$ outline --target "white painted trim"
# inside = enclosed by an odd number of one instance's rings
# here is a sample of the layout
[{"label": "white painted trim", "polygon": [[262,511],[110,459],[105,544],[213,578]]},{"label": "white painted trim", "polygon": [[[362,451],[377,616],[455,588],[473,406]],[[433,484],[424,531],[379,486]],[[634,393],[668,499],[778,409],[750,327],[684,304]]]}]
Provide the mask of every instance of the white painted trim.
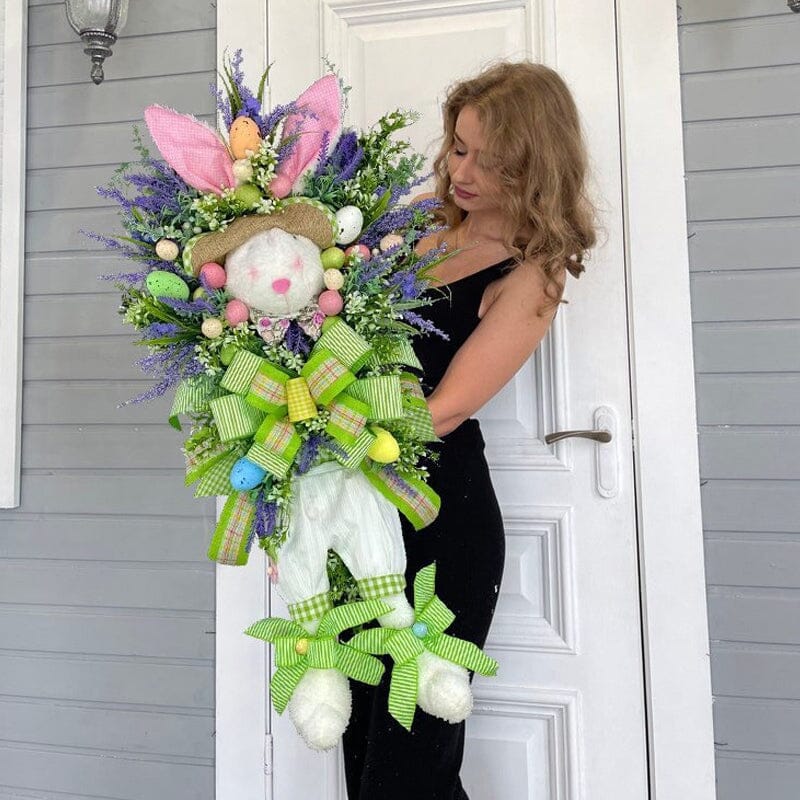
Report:
[{"label": "white painted trim", "polygon": [[15,508],[20,502],[23,313],[24,289],[26,114],[27,0],[6,4],[3,53],[4,71],[2,151],[2,196],[0,200],[2,211],[2,225],[0,229],[0,508]]},{"label": "white painted trim", "polygon": [[[243,634],[247,626],[268,615],[265,559],[262,551],[255,546],[246,567],[216,566],[216,656],[215,795],[218,800],[262,800],[271,797],[272,780],[265,767],[269,720],[266,691],[269,650],[263,643]],[[217,66],[220,70],[226,47],[230,56],[240,47],[246,56],[243,65],[248,85],[256,86],[266,64],[267,0],[217,0]]]},{"label": "white painted trim", "polygon": [[632,376],[640,568],[652,800],[712,800],[715,796],[712,704],[698,458],[686,220],[676,11],[673,0],[616,0],[620,93],[624,214]]}]

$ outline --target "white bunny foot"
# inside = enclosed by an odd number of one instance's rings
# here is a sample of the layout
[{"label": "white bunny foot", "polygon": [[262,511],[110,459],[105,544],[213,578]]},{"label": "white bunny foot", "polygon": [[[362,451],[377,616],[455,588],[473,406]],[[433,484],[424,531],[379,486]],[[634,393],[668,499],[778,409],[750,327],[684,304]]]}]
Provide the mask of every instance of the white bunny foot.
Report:
[{"label": "white bunny foot", "polygon": [[469,674],[465,668],[444,659],[426,650],[418,656],[418,692],[417,703],[425,712],[451,723],[460,723],[472,712],[473,698],[469,681]]},{"label": "white bunny foot", "polygon": [[398,629],[410,627],[414,622],[415,617],[414,610],[408,602],[403,591],[398,593],[382,597],[381,601],[392,607],[392,611],[377,618],[382,627]]},{"label": "white bunny foot", "polygon": [[326,750],[336,746],[348,724],[351,712],[351,695],[348,678],[336,669],[319,669],[311,668],[305,673],[295,689],[288,704],[290,716],[298,732],[310,748],[317,750]]}]

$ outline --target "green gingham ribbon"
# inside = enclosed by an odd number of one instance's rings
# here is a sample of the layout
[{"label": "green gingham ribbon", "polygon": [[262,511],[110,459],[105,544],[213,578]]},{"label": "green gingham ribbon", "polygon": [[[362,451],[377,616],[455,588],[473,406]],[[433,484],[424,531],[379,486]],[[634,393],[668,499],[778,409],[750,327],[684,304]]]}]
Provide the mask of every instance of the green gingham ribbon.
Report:
[{"label": "green gingham ribbon", "polygon": [[352,648],[375,655],[389,654],[394,661],[389,693],[389,713],[406,729],[410,731],[414,718],[418,694],[418,656],[426,650],[446,660],[483,675],[495,675],[499,665],[472,642],[447,635],[443,631],[455,621],[455,616],[435,594],[435,562],[417,572],[414,583],[415,625],[404,629],[372,628],[357,633],[348,643]]},{"label": "green gingham ribbon", "polygon": [[421,441],[441,441],[435,432],[431,414],[418,378],[412,373],[405,371],[399,375],[405,420],[412,436]]},{"label": "green gingham ribbon", "polygon": [[391,607],[376,599],[339,606],[327,612],[321,619],[316,634],[312,636],[303,628],[293,621],[275,617],[265,618],[247,628],[246,634],[272,643],[275,647],[275,660],[277,669],[270,683],[272,702],[278,713],[282,713],[298,684],[308,669],[337,669],[349,678],[372,685],[378,685],[385,669],[380,660],[366,653],[339,642],[338,635],[344,630],[365,623],[391,611]]}]

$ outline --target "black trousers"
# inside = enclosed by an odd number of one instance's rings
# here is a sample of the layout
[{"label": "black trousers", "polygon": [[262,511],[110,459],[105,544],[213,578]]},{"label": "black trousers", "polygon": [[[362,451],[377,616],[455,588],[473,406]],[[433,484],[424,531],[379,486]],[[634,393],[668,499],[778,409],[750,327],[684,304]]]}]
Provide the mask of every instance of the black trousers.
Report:
[{"label": "black trousers", "polygon": [[[433,447],[441,454],[438,463],[430,464],[430,485],[440,494],[442,502],[439,516],[431,525],[418,532],[401,516],[408,562],[406,595],[413,604],[413,580],[418,570],[436,561],[436,593],[457,617],[446,633],[468,640],[481,647],[486,642],[502,579],[505,551],[503,522],[484,455],[484,442],[477,420],[469,419]],[[410,734],[388,714],[388,693],[392,661],[385,655],[386,672],[377,688],[351,681],[353,704],[351,719],[342,739],[349,800],[469,800],[459,777],[464,748],[465,723],[451,724],[432,716],[418,707]]]}]

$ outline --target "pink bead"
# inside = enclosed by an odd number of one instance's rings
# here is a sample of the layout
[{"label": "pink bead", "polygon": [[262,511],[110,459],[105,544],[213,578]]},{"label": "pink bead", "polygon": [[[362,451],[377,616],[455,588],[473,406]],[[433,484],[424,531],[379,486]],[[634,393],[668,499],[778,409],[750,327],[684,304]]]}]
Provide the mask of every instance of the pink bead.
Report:
[{"label": "pink bead", "polygon": [[369,248],[362,244],[357,244],[349,247],[345,250],[345,255],[348,257],[360,256],[364,261],[368,261],[371,257],[371,252]]},{"label": "pink bead", "polygon": [[249,309],[247,305],[240,300],[234,299],[227,303],[225,310],[225,315],[226,319],[231,326],[235,326],[246,321],[249,317]]},{"label": "pink bead", "polygon": [[208,262],[201,267],[200,274],[204,282],[212,289],[219,289],[225,286],[227,278],[224,268],[219,264],[215,262]]},{"label": "pink bead", "polygon": [[318,299],[319,307],[326,316],[332,316],[337,314],[343,309],[343,301],[341,296],[337,290],[326,290],[320,294]]}]

